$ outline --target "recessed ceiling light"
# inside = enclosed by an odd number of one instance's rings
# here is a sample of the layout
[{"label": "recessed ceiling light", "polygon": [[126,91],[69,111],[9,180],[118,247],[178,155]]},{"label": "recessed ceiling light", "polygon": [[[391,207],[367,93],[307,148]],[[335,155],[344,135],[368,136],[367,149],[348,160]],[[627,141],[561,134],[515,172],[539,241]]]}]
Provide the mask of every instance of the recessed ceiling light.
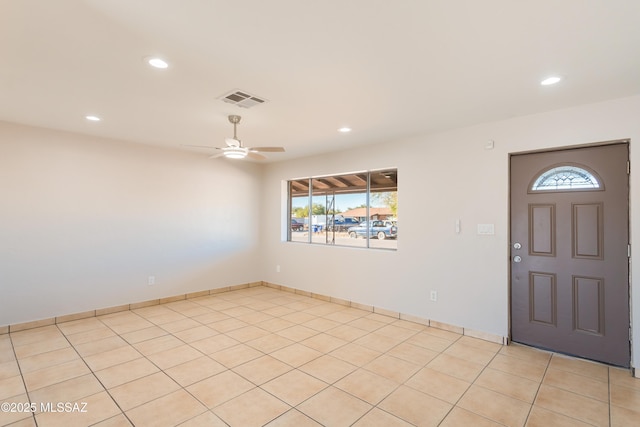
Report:
[{"label": "recessed ceiling light", "polygon": [[342,127],[337,130],[342,133],[347,133],[352,131],[352,129],[348,127]]},{"label": "recessed ceiling light", "polygon": [[97,116],[93,115],[89,115],[85,116],[85,119],[89,121],[93,121],[96,122],[101,121],[101,118]]},{"label": "recessed ceiling light", "polygon": [[552,85],[558,83],[561,79],[561,77],[556,76],[552,76],[550,77],[549,77],[540,82],[541,85]]},{"label": "recessed ceiling light", "polygon": [[164,69],[168,68],[168,63],[164,60],[160,58],[156,57],[148,57],[150,58],[146,58],[147,63],[153,67],[155,68]]}]

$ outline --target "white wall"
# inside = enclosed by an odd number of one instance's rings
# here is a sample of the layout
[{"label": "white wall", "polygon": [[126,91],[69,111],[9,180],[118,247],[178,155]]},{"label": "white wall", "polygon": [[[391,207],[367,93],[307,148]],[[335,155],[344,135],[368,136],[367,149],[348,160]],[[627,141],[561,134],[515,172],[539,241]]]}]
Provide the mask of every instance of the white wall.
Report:
[{"label": "white wall", "polygon": [[[0,326],[214,288],[262,280],[260,267],[252,267],[257,261],[261,167],[255,164],[211,160],[203,155],[28,127],[0,122]],[[156,276],[156,284],[148,287],[147,280],[150,275]]]},{"label": "white wall", "polygon": [[[503,336],[508,336],[509,307],[508,290],[509,225],[508,210],[509,179],[508,164],[509,153],[631,138],[631,164],[640,165],[640,154],[636,147],[640,140],[640,96],[486,124],[354,150],[269,165],[265,168],[262,247],[264,271],[263,280],[312,292],[341,298]],[[397,166],[399,183],[399,239],[397,252],[390,252],[281,242],[281,229],[275,226],[283,217],[281,182],[293,178],[380,168]],[[634,352],[634,366],[640,366],[640,290],[632,285]],[[631,173],[632,242],[640,242],[637,207],[640,196],[640,173]],[[495,224],[495,236],[476,235],[477,224]],[[632,276],[639,276],[640,251],[633,251]],[[438,290],[438,302],[429,301],[429,290]],[[462,229],[460,235],[455,233],[455,219],[461,219]],[[493,150],[484,149],[488,139],[496,142]],[[276,272],[275,265],[281,265],[281,273]]]}]

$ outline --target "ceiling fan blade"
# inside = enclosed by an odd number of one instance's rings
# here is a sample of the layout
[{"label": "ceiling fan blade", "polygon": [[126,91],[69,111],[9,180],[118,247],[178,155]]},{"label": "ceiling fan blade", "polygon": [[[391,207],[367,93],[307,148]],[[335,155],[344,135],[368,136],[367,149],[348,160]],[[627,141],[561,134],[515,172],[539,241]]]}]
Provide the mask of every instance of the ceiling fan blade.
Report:
[{"label": "ceiling fan blade", "polygon": [[186,147],[203,148],[212,149],[218,147],[206,146],[198,145],[194,145],[180,144],[181,146]]},{"label": "ceiling fan blade", "polygon": [[257,153],[250,151],[247,154],[247,158],[255,160],[263,160],[267,159],[267,157]]},{"label": "ceiling fan blade", "polygon": [[220,153],[209,156],[210,159],[214,158],[218,158],[224,156],[224,152]]},{"label": "ceiling fan blade", "polygon": [[252,152],[283,152],[286,150],[282,147],[251,147],[248,149]]}]

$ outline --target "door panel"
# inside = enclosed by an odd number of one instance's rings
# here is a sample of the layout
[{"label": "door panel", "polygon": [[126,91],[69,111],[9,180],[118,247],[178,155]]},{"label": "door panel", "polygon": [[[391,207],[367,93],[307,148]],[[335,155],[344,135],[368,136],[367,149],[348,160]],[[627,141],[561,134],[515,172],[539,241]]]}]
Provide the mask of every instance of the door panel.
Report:
[{"label": "door panel", "polygon": [[555,256],[555,242],[556,238],[555,233],[555,204],[549,204],[547,205],[529,204],[529,223],[530,227],[529,236],[530,243],[529,244],[531,255],[546,256]]},{"label": "door panel", "polygon": [[602,278],[584,277],[574,276],[573,279],[574,326],[577,331],[602,335],[604,327],[604,282]]},{"label": "door panel", "polygon": [[556,296],[556,275],[552,274],[535,272],[530,272],[529,282],[530,292],[530,321],[546,324],[552,326],[556,326],[556,315],[557,311]]},{"label": "door panel", "polygon": [[[607,145],[511,156],[511,334],[514,341],[620,366],[630,366],[629,326],[628,211],[628,146],[625,142]],[[548,182],[541,191],[532,190],[532,182]],[[557,187],[547,185],[552,174],[559,183]],[[590,187],[589,176],[599,183]],[[563,175],[563,165],[568,165]]]},{"label": "door panel", "polygon": [[573,245],[573,254],[575,258],[598,259],[603,259],[602,236],[603,232],[602,221],[603,203],[592,203],[590,204],[572,204],[572,215],[573,233],[572,237]]}]

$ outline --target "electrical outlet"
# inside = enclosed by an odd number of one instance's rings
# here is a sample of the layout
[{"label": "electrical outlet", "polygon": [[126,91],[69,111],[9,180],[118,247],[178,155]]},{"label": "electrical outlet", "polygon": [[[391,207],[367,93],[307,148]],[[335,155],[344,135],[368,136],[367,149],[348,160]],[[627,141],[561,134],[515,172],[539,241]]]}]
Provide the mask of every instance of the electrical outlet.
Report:
[{"label": "electrical outlet", "polygon": [[278,274],[281,270],[281,269],[280,265],[276,265],[276,271]]},{"label": "electrical outlet", "polygon": [[436,300],[437,302],[437,291],[433,290],[430,293],[430,300],[435,302]]},{"label": "electrical outlet", "polygon": [[148,276],[148,284],[149,286],[154,285],[155,285],[155,276]]}]

